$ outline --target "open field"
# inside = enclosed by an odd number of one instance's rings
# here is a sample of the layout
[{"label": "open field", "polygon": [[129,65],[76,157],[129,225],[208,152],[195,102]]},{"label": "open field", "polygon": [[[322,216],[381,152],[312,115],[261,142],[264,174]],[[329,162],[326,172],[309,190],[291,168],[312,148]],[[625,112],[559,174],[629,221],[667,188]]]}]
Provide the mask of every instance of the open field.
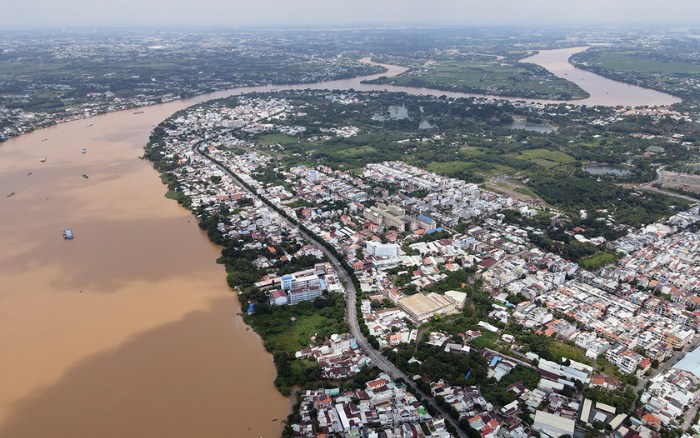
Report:
[{"label": "open field", "polygon": [[700,65],[690,63],[676,62],[664,62],[648,58],[644,53],[633,51],[605,51],[600,53],[594,59],[588,61],[589,65],[601,67],[617,71],[623,71],[643,73],[654,73],[669,74],[678,73],[694,75],[700,74]]},{"label": "open field", "polygon": [[290,144],[298,142],[297,138],[281,133],[275,133],[273,134],[266,134],[259,137],[256,141],[263,145],[279,144],[284,145]]},{"label": "open field", "polygon": [[447,162],[430,162],[427,166],[427,170],[437,173],[442,175],[453,176],[457,174],[466,170],[475,171],[478,167],[474,162],[452,161]]},{"label": "open field", "polygon": [[[337,325],[336,321],[332,320],[320,314],[298,315],[295,322],[290,318],[279,318],[270,314],[258,315],[251,321],[256,330],[265,334],[265,346],[270,351],[297,351],[311,344],[310,338],[318,333],[322,332]],[[342,327],[338,326],[338,331],[342,331]]]},{"label": "open field", "polygon": [[442,175],[454,177],[458,176],[461,172],[467,172],[475,175],[484,176],[492,176],[508,174],[514,174],[516,170],[508,166],[499,164],[477,160],[472,161],[457,161],[439,162],[437,161],[429,162],[426,169],[432,172]]},{"label": "open field", "polygon": [[560,151],[544,149],[529,149],[517,153],[507,154],[506,156],[526,161],[532,162],[542,167],[551,168],[563,164],[572,164],[576,159],[565,153]]},{"label": "open field", "polygon": [[377,152],[377,149],[371,146],[365,145],[367,146],[361,146],[353,147],[337,151],[336,156],[343,158],[358,158],[368,154],[372,154]]},{"label": "open field", "polygon": [[679,190],[700,194],[700,175],[693,175],[667,172],[667,178],[661,188]]}]

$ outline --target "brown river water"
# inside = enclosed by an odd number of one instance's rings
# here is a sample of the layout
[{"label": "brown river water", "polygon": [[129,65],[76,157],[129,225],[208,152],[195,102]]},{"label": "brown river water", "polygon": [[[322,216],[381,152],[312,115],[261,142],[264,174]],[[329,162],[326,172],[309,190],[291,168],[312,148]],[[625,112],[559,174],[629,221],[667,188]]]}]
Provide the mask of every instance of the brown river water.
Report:
[{"label": "brown river water", "polygon": [[[238,300],[227,288],[223,269],[214,262],[220,252],[199,229],[189,212],[162,196],[165,189],[149,162],[138,159],[154,125],[186,106],[215,97],[276,89],[324,88],[401,91],[417,94],[467,96],[471,95],[413,88],[362,85],[359,78],[317,84],[242,88],[136,110],[128,110],[61,124],[15,138],[0,144],[0,437],[214,437],[279,436],[291,403],[274,389],[275,368],[259,337],[242,322]],[[643,104],[673,103],[675,98],[654,91]],[[613,105],[638,102],[635,92],[619,94]],[[76,239],[65,242],[61,231],[70,226]],[[560,53],[547,61],[556,66],[569,55]],[[401,67],[389,66],[389,76],[406,70]],[[594,99],[611,100],[609,93],[590,97]],[[594,81],[586,76],[584,89]]]},{"label": "brown river water", "polygon": [[[152,127],[185,104],[178,102],[143,109],[142,114],[125,111],[62,124],[6,141],[0,147],[0,333],[0,437],[210,437],[279,436],[290,403],[274,389],[275,367],[257,335],[236,315],[241,309],[235,296],[228,289],[223,268],[215,263],[220,250],[209,242],[188,211],[163,196],[165,189],[149,162],[139,159]],[[75,240],[64,241],[61,231],[71,226]]]}]

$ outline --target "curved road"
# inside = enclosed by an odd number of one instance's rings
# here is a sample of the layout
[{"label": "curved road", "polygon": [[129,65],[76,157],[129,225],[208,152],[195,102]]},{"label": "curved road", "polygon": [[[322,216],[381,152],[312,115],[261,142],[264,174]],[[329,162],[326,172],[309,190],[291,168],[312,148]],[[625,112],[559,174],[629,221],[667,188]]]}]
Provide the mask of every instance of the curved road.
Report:
[{"label": "curved road", "polygon": [[[290,221],[286,215],[280,215],[287,223],[290,228],[297,228],[301,235],[327,256],[336,270],[346,290],[346,319],[352,335],[356,340],[358,345],[362,348],[375,365],[394,379],[402,379],[436,409],[455,429],[459,437],[466,438],[466,434],[460,427],[458,423],[446,410],[439,406],[434,398],[420,389],[412,379],[407,376],[377,350],[373,348],[362,334],[357,316],[356,301],[356,289],[349,275],[345,270],[338,259],[320,242],[320,237],[307,233]],[[242,189],[252,197],[268,205],[272,205],[267,199],[250,190],[234,172],[221,163],[198,149],[203,141],[197,143],[192,147],[192,151],[201,157],[210,161],[234,179]]]},{"label": "curved road", "polygon": [[699,203],[698,199],[679,193],[661,188],[658,188],[657,185],[660,187],[667,181],[668,177],[667,173],[665,170],[665,165],[656,170],[657,174],[654,180],[646,183],[623,185],[632,188],[638,188],[643,190],[652,191],[664,195],[684,199],[694,204]]}]

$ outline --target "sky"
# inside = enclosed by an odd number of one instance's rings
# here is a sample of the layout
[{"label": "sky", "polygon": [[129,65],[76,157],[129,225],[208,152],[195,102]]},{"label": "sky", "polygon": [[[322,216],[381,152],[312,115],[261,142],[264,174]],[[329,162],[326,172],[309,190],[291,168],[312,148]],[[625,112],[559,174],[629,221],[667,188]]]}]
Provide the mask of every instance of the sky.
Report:
[{"label": "sky", "polygon": [[595,24],[614,25],[663,24],[667,23],[700,25],[700,1],[696,0],[247,0],[0,0],[3,27],[41,28],[134,26],[139,27],[173,27],[228,26],[232,27],[293,26],[404,25],[476,24],[485,25],[582,25]]}]

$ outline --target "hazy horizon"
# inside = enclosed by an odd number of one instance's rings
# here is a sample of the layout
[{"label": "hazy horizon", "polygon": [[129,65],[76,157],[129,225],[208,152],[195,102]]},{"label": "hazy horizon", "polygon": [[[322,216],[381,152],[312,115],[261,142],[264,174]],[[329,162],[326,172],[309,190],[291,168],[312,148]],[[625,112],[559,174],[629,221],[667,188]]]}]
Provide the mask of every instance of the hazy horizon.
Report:
[{"label": "hazy horizon", "polygon": [[700,25],[700,2],[689,0],[668,0],[663,2],[646,0],[600,0],[578,1],[544,0],[495,0],[485,4],[464,0],[438,0],[431,2],[412,0],[388,0],[377,2],[358,0],[351,3],[329,0],[302,0],[294,2],[275,0],[254,3],[237,1],[222,4],[220,0],[201,0],[196,3],[184,0],[123,0],[106,4],[80,0],[65,0],[61,2],[48,2],[44,0],[26,0],[21,3],[8,4],[3,9],[4,29],[58,28],[65,27],[254,27],[314,27],[347,26],[353,27],[461,25],[514,26],[659,25],[665,24],[684,25]]}]

